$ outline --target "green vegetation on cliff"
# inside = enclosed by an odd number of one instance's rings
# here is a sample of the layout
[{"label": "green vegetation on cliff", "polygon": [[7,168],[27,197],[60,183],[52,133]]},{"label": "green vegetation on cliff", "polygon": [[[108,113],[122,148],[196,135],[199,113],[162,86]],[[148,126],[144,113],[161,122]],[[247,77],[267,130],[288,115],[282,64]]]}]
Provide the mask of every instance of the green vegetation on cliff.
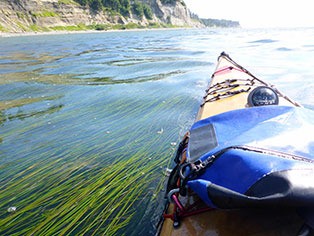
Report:
[{"label": "green vegetation on cliff", "polygon": [[144,16],[148,19],[152,19],[153,15],[152,11],[149,5],[146,4],[138,1],[132,1],[132,3],[128,0],[74,0],[77,2],[81,5],[84,6],[89,6],[93,11],[97,11],[107,10],[116,12],[126,17],[130,16],[131,12],[141,18]]}]

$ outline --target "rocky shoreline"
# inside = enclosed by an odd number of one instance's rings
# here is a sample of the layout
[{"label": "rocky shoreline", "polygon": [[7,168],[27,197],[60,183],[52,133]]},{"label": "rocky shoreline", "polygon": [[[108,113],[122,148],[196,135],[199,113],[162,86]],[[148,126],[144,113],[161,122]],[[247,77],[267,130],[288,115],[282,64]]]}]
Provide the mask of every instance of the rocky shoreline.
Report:
[{"label": "rocky shoreline", "polygon": [[96,34],[118,32],[116,33],[123,32],[132,32],[151,31],[156,31],[175,30],[182,30],[193,29],[191,28],[182,27],[179,27],[175,28],[143,28],[119,30],[106,30],[102,31],[96,30],[92,30],[72,31],[58,31],[38,32],[8,32],[0,32],[0,38],[18,37],[25,36],[47,35],[54,35],[73,34]]}]

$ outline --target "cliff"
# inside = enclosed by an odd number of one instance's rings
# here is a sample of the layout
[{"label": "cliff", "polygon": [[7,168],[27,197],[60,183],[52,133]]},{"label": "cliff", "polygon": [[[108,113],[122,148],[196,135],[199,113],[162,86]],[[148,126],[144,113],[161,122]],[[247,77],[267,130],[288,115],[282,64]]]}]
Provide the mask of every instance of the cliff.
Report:
[{"label": "cliff", "polygon": [[192,27],[201,27],[204,25],[196,20],[191,18],[190,13],[183,0],[174,0],[170,1],[160,0],[147,0],[129,1],[131,5],[138,4],[147,6],[151,12],[149,16],[137,14],[132,7],[125,16],[114,10],[106,8],[102,6],[101,10],[95,10],[89,5],[78,4],[79,1],[69,0],[0,0],[0,32],[25,32],[38,31],[65,30],[77,30],[96,29],[100,30],[116,28],[126,28],[131,27],[135,28],[144,27],[162,27],[169,26]]}]

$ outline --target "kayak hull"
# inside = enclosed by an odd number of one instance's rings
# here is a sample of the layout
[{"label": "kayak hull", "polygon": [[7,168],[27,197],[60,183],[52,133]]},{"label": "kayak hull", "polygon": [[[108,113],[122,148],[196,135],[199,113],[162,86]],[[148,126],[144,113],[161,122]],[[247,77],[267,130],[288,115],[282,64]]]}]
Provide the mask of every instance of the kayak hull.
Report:
[{"label": "kayak hull", "polygon": [[173,227],[172,220],[168,219],[165,222],[160,235],[171,235],[175,236],[190,235],[196,236],[200,235],[220,235],[227,236],[235,235],[274,236],[282,235],[283,236],[291,235],[295,236],[302,226],[303,222],[302,218],[294,211],[275,209],[271,210],[255,209],[243,209],[239,210],[218,210],[202,213],[198,215],[186,217],[187,218],[182,219],[180,227],[176,229]]},{"label": "kayak hull", "polygon": [[[280,141],[276,153],[269,154],[275,159],[284,156],[283,164],[293,166],[295,159],[299,162],[301,172],[295,171],[275,170],[259,174],[253,165],[268,165],[262,161],[253,164],[248,170],[256,173],[254,179],[246,179],[247,175],[244,170],[237,167],[243,155],[239,152],[248,152],[240,149],[248,147],[250,135],[248,135],[244,143],[240,137],[237,147],[233,150],[228,150],[220,155],[212,164],[226,166],[235,155],[240,157],[233,158],[234,162],[224,169],[210,174],[205,174],[196,180],[188,180],[189,189],[185,197],[181,198],[182,208],[187,209],[191,207],[198,209],[206,209],[206,205],[213,207],[204,212],[200,211],[196,214],[179,214],[179,219],[172,219],[165,217],[158,231],[158,235],[241,235],[297,235],[300,230],[305,223],[303,216],[307,214],[312,218],[312,210],[304,210],[303,207],[314,209],[313,199],[314,185],[302,186],[302,180],[307,179],[306,183],[314,182],[314,170],[306,165],[313,161],[303,162],[299,155],[300,149],[286,156],[285,149],[280,149]],[[197,130],[198,126],[207,125],[206,129],[211,130],[212,119],[223,120],[230,116],[229,112],[236,114],[242,109],[246,111],[250,92],[255,88],[262,86],[274,87],[273,86],[257,78],[244,68],[237,64],[226,54],[222,53],[218,60],[218,65],[213,75],[196,118],[195,129],[195,137],[202,137],[202,131]],[[221,143],[217,140],[210,140],[207,145],[213,152],[203,152],[200,140],[196,140],[196,148],[187,148],[186,157],[189,162],[200,160],[208,163],[218,146],[220,151],[225,142]],[[279,97],[278,105],[288,110],[293,110],[300,105],[277,90]],[[229,175],[229,182],[246,182],[247,186],[226,188],[226,183],[219,183],[215,178],[220,175]],[[177,205],[170,200],[165,208],[164,216],[178,211]],[[252,156],[257,160],[263,158],[258,152],[262,149],[258,146]],[[273,187],[281,188],[281,195],[276,191],[272,192]],[[207,192],[208,196],[197,195],[197,191]],[[226,120],[226,123],[230,123],[239,129],[234,120],[230,122]],[[211,136],[215,136],[217,132],[213,131],[207,131]],[[226,129],[225,133],[232,136],[232,130]],[[235,133],[233,140],[244,135]],[[272,166],[266,166],[269,170],[276,166],[275,161]],[[308,148],[310,154],[313,150],[313,145]],[[269,147],[273,144],[272,139],[269,139]],[[180,227],[173,227],[175,221],[175,226],[180,221]],[[226,128],[225,124],[221,125],[222,129]],[[193,139],[192,131],[189,139]],[[261,132],[266,127],[260,127]],[[231,147],[225,144],[226,149]],[[246,122],[252,122],[248,118]],[[240,176],[239,171],[243,171]],[[224,154],[226,157],[224,162]]]}]

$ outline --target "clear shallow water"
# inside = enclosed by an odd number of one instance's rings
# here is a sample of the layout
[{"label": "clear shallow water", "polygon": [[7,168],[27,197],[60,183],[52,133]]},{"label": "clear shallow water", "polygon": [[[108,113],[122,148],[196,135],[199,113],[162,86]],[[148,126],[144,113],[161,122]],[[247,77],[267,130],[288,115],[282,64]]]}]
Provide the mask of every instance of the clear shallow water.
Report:
[{"label": "clear shallow water", "polygon": [[[226,51],[234,59],[257,76],[274,84],[292,98],[309,108],[313,108],[314,46],[314,29],[278,29],[266,30],[224,29],[203,29],[199,30],[177,30],[51,35],[0,38],[0,233],[15,235],[23,234],[114,235],[153,235],[162,203],[159,194],[164,176],[164,172],[175,149],[174,145],[193,122],[196,113],[220,51]],[[8,207],[17,207],[15,212],[7,212]]]}]

